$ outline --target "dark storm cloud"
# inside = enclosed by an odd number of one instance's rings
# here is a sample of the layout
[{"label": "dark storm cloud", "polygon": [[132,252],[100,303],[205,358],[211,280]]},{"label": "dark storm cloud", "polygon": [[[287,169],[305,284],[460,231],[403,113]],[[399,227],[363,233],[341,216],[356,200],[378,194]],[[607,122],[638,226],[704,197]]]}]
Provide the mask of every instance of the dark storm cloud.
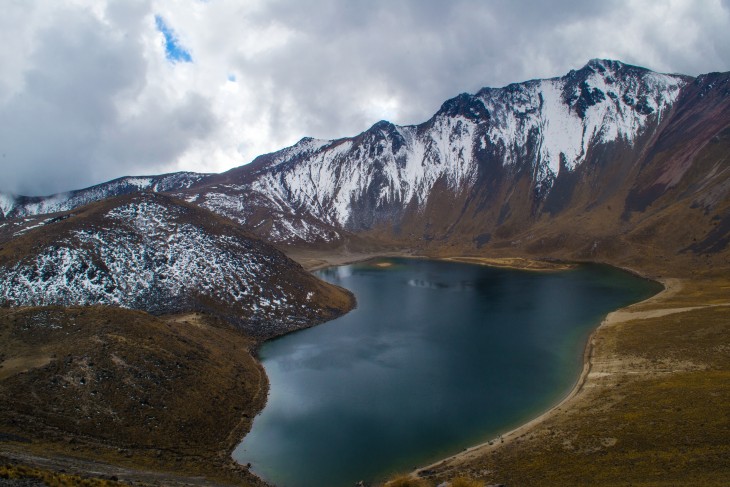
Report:
[{"label": "dark storm cloud", "polygon": [[212,130],[215,122],[202,96],[194,94],[170,104],[163,94],[145,101],[132,113],[126,113],[129,107],[137,103],[147,83],[148,67],[140,45],[138,25],[150,19],[144,3],[116,3],[107,12],[108,23],[104,23],[84,9],[65,9],[55,13],[54,22],[39,32],[23,78],[23,87],[0,106],[0,151],[4,167],[1,190],[22,194],[44,194],[78,188],[129,173],[144,172],[184,151],[189,140],[206,137]]},{"label": "dark storm cloud", "polygon": [[[593,57],[614,57],[660,69],[677,65],[676,69],[696,74],[702,69],[696,61],[671,49],[673,35],[662,30],[663,19],[659,18],[647,33],[637,33],[643,42],[659,46],[648,56],[642,56],[640,44],[632,52],[621,29],[644,14],[617,0],[598,2],[567,0],[553,2],[533,1],[504,1],[482,2],[463,0],[448,1],[347,1],[323,0],[303,2],[281,0],[270,3],[258,12],[254,23],[279,23],[292,33],[292,38],[279,48],[252,56],[245,52],[238,53],[237,66],[246,75],[266,79],[261,111],[268,113],[272,133],[289,133],[293,120],[306,122],[308,136],[337,137],[361,130],[378,120],[366,104],[391,99],[398,101],[394,122],[419,123],[433,113],[444,100],[464,91],[473,92],[486,85],[499,86],[536,77],[556,76],[581,66]],[[638,23],[636,29],[644,29],[647,24]],[[717,42],[717,34],[707,42]]]},{"label": "dark storm cloud", "polygon": [[[596,57],[614,58],[660,71],[694,74],[730,70],[730,0],[637,2],[629,0],[488,1],[472,0],[295,0],[188,2],[177,4],[159,0],[79,0],[46,14],[48,3],[28,1],[7,4],[0,25],[0,60],[4,68],[0,75],[0,155],[4,170],[0,190],[28,193],[45,193],[75,188],[128,174],[155,173],[170,169],[219,170],[245,163],[260,153],[276,150],[305,136],[335,138],[356,134],[382,118],[401,124],[418,123],[430,117],[446,99],[461,93],[537,78],[562,75]],[[192,62],[170,62],[170,39],[187,52]],[[170,36],[161,36],[159,18]],[[31,26],[16,34],[14,25]]]}]

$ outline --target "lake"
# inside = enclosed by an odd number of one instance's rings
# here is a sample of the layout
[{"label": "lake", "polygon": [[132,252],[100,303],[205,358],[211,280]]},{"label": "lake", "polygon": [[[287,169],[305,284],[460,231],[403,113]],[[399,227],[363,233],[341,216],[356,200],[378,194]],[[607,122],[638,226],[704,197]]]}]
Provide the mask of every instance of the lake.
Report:
[{"label": "lake", "polygon": [[382,259],[317,271],[318,277],[351,290],[357,298],[357,308],[339,319],[267,342],[258,353],[270,380],[269,401],[232,457],[240,463],[251,463],[253,472],[280,487],[350,487],[360,480],[370,482],[432,462],[503,433],[549,409],[570,391],[581,373],[583,351],[588,337],[608,312],[649,297],[662,289],[660,285],[608,266],[581,265],[571,270],[556,272],[531,272],[440,261],[409,259]]}]

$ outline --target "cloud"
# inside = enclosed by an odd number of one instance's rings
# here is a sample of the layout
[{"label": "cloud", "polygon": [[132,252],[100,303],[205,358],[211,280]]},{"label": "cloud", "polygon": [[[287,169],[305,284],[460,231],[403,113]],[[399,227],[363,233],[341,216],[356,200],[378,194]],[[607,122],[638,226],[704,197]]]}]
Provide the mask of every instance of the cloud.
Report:
[{"label": "cloud", "polygon": [[33,38],[27,66],[12,95],[7,97],[0,107],[0,151],[4,167],[2,189],[25,194],[37,194],[78,188],[128,173],[157,171],[181,155],[197,140],[204,140],[214,132],[216,120],[204,95],[197,92],[167,93],[164,85],[149,79],[154,72],[148,61],[143,39],[154,27],[144,30],[143,25],[153,20],[144,4],[140,3],[132,8],[117,4],[103,12],[103,18],[86,9],[61,8],[53,12],[53,21],[39,27]]},{"label": "cloud", "polygon": [[334,138],[356,134],[382,118],[402,124],[423,122],[446,100],[462,92],[534,78],[561,75],[595,57],[615,58],[661,71],[695,74],[730,70],[730,7],[727,0],[638,2],[611,0],[601,2],[562,0],[554,2],[528,1],[340,0],[267,0],[192,2],[185,0],[70,0],[54,2],[9,1],[0,20],[0,158],[3,168],[0,190],[35,194],[69,190],[128,174],[153,173],[176,170],[219,171],[248,162],[257,155],[287,146],[304,136]]}]

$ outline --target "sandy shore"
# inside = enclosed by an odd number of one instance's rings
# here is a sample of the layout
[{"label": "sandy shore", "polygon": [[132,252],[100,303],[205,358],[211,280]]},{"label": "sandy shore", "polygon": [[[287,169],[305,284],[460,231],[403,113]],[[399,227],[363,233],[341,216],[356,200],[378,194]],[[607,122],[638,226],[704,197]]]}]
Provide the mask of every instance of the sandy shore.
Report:
[{"label": "sandy shore", "polygon": [[[573,268],[577,265],[572,263],[521,258],[493,258],[466,256],[451,256],[447,257],[420,255],[407,251],[371,252],[350,252],[332,253],[317,251],[292,250],[286,254],[308,270],[313,271],[332,266],[340,266],[382,258],[407,258],[430,259],[471,264],[492,267],[543,272],[568,270]],[[378,264],[374,265],[381,267],[388,267],[386,263]]]},{"label": "sandy shore", "polygon": [[525,270],[541,272],[570,270],[575,267],[575,264],[555,261],[550,261],[521,258],[496,258],[474,257],[458,256],[460,257],[446,257],[439,259],[441,260],[502,268],[506,268],[518,270]]}]

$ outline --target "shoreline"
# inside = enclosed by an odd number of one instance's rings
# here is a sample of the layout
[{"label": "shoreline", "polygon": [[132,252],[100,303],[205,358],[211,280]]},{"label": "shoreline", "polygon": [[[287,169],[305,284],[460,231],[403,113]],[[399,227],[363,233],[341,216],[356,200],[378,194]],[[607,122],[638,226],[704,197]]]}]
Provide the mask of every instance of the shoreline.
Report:
[{"label": "shoreline", "polygon": [[412,253],[408,251],[372,252],[366,252],[339,254],[334,254],[325,252],[309,251],[301,251],[293,249],[285,249],[284,252],[287,256],[298,263],[307,271],[312,272],[330,267],[336,267],[369,261],[381,258],[411,258],[432,259],[432,257]]},{"label": "shoreline", "polygon": [[[405,251],[342,254],[332,255],[327,253],[311,252],[284,251],[287,256],[301,265],[306,270],[311,273],[322,269],[390,258],[400,258],[423,259],[451,262],[455,262],[499,268],[505,268],[535,272],[550,272],[573,269],[580,263],[552,262],[522,258],[490,258],[457,256],[445,257],[438,257],[415,254]],[[262,341],[258,341],[251,347],[250,352],[260,368],[266,385],[266,392],[263,398],[263,403],[253,417],[249,427],[253,427],[253,420],[261,413],[268,403],[270,385],[268,376],[258,354],[261,346],[266,342],[280,336],[276,336]],[[242,442],[250,431],[250,428],[227,452],[228,457],[237,465],[244,466],[233,457],[233,453]],[[249,469],[249,473],[268,485],[267,481]],[[356,296],[353,310],[357,306]],[[480,444],[467,449],[478,448]],[[438,461],[440,463],[452,457]]]},{"label": "shoreline", "polygon": [[522,437],[533,429],[559,413],[573,401],[578,400],[580,394],[589,382],[589,377],[594,370],[595,365],[593,361],[596,335],[601,330],[630,320],[685,311],[694,308],[676,308],[668,310],[638,311],[630,312],[632,308],[666,300],[680,292],[683,286],[681,279],[671,278],[651,277],[637,270],[602,262],[550,261],[517,257],[503,258],[495,258],[468,256],[437,256],[417,255],[405,252],[367,253],[338,255],[334,257],[323,253],[314,258],[311,256],[305,257],[294,252],[287,255],[311,272],[329,267],[347,265],[385,258],[418,258],[535,272],[558,272],[572,269],[581,264],[594,263],[606,265],[616,268],[640,278],[658,282],[664,287],[660,292],[646,299],[608,313],[588,337],[583,353],[583,364],[580,375],[571,389],[556,404],[532,419],[494,438],[467,448],[462,451],[413,470],[409,475],[417,478],[428,477],[434,469],[447,467],[452,468],[471,459],[486,455]]},{"label": "shoreline", "polygon": [[[396,258],[421,259],[460,263],[497,268],[537,272],[552,272],[570,270],[581,264],[589,262],[532,259],[519,257],[504,257],[492,258],[472,256],[437,256],[417,254],[406,251],[401,251],[342,254],[333,256],[325,253],[303,252],[291,251],[293,252],[285,252],[287,256],[299,263],[307,271],[312,272],[330,267],[337,267],[370,261],[379,259]],[[594,262],[600,264],[612,266],[646,279],[653,279],[631,269],[622,268],[601,262]]]},{"label": "shoreline", "polygon": [[559,401],[547,410],[530,420],[492,439],[470,447],[460,452],[414,470],[409,475],[413,477],[426,477],[432,474],[434,469],[443,468],[453,468],[472,459],[484,456],[509,444],[526,435],[529,431],[543,423],[563,410],[570,407],[572,401],[580,400],[579,395],[590,381],[590,376],[596,365],[593,360],[596,346],[595,341],[596,335],[602,330],[631,320],[658,316],[685,311],[696,308],[674,308],[667,310],[639,311],[629,311],[634,307],[664,300],[675,295],[680,292],[683,286],[681,279],[669,278],[660,278],[652,279],[632,269],[613,266],[646,279],[653,280],[663,285],[664,289],[658,293],[644,300],[608,313],[597,327],[589,335],[583,354],[583,366],[580,375],[572,389]]},{"label": "shoreline", "polygon": [[443,257],[436,259],[438,260],[490,267],[535,272],[556,272],[569,270],[574,268],[579,264],[563,261],[551,261],[534,259],[530,259],[518,257],[512,258],[507,257],[499,258],[476,257],[466,256],[457,256],[453,257]]}]

